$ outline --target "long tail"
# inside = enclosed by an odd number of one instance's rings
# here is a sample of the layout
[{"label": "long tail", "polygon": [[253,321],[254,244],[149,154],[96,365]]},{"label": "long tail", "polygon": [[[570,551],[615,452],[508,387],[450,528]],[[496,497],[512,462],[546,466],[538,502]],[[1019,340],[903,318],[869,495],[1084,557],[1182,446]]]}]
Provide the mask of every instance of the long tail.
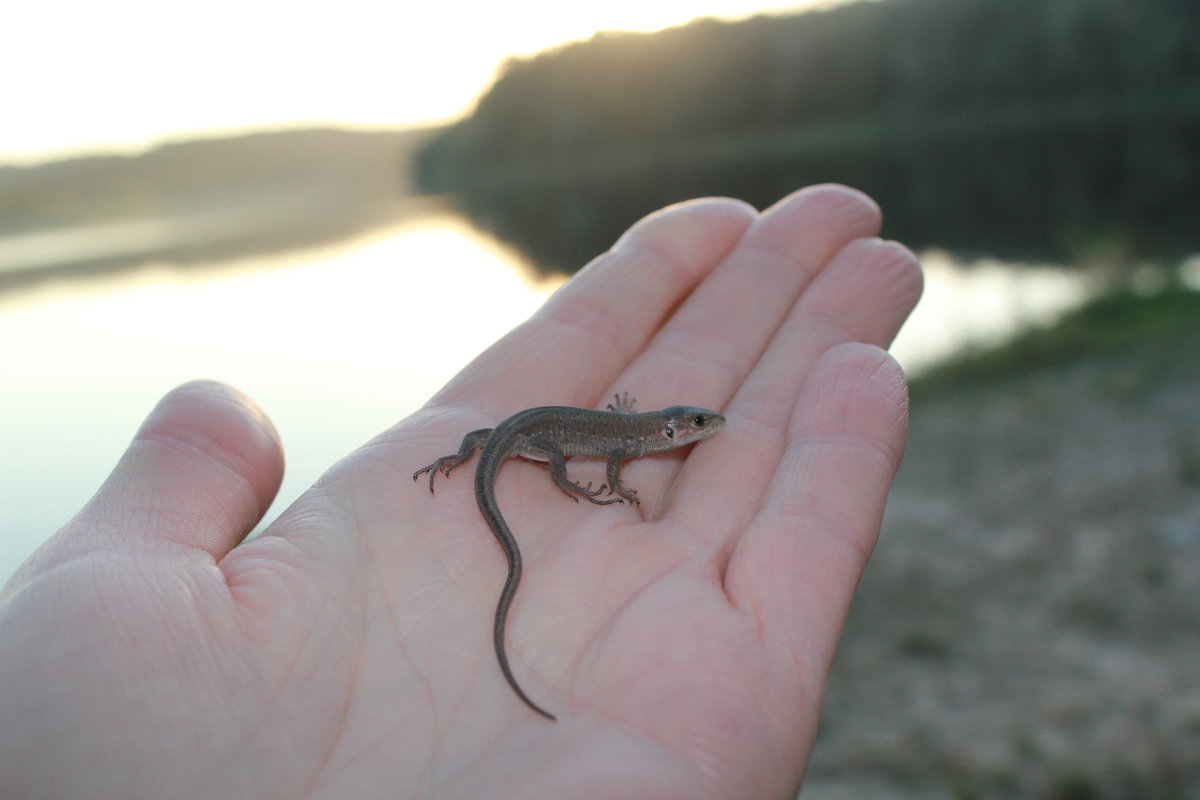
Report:
[{"label": "long tail", "polygon": [[508,564],[508,573],[500,595],[494,621],[494,646],[501,671],[510,686],[524,703],[539,714],[553,721],[557,718],[540,707],[529,698],[517,682],[509,665],[504,642],[506,622],[509,608],[519,585],[522,572],[522,561],[518,545],[500,511],[494,497],[494,479],[496,470],[507,454],[496,451],[497,443],[502,437],[493,436],[482,452],[476,471],[476,497],[481,513],[504,551]]},{"label": "long tail", "polygon": [[521,700],[534,711],[554,722],[557,718],[539,706],[528,697],[516,680],[509,666],[504,642],[507,614],[521,577],[522,565],[519,553],[515,549],[509,553],[509,572],[500,596],[495,617],[494,630],[494,642],[496,654],[502,673],[511,687]]}]

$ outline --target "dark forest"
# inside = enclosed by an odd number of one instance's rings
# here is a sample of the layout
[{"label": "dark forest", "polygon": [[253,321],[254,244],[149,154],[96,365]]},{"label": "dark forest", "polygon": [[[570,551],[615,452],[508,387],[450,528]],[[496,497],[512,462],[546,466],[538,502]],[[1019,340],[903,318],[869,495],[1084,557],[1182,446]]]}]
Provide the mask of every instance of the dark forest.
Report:
[{"label": "dark forest", "polygon": [[704,20],[654,34],[607,33],[524,60],[512,60],[471,116],[432,139],[416,160],[417,183],[424,191],[453,194],[475,221],[521,248],[546,270],[573,271],[642,215],[667,203],[704,195],[731,195],[762,206],[802,185],[829,180],[849,184],[872,194],[885,209],[886,234],[917,247],[941,247],[967,258],[982,256],[1125,269],[1148,262],[1169,265],[1196,251],[1195,220],[1200,217],[1200,2],[1184,0],[864,0],[820,11],[731,22]]}]

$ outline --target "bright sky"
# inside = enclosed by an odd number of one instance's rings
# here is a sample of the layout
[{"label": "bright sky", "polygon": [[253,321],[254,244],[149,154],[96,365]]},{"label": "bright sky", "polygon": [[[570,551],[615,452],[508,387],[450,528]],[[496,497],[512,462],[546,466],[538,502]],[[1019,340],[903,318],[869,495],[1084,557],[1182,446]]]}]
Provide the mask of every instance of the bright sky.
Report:
[{"label": "bright sky", "polygon": [[98,149],[135,148],[166,138],[180,138],[193,134],[323,123],[350,125],[404,125],[447,120],[467,111],[507,55],[527,54],[607,29],[651,30],[682,23],[698,16],[740,17],[762,11],[796,10],[815,0],[607,0],[601,3],[550,3],[540,0],[481,3],[350,0],[310,4],[279,0],[208,0],[202,4],[162,0],[47,0],[15,3],[1,15],[6,33],[0,53],[0,91],[4,110],[0,127],[0,163],[25,162]]}]

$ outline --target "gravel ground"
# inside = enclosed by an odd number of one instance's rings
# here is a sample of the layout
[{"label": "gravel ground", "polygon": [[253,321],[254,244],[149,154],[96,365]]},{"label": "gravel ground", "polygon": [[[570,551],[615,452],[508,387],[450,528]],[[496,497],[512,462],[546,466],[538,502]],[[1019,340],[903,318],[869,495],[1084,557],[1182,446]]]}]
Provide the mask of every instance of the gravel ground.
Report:
[{"label": "gravel ground", "polygon": [[875,798],[1200,798],[1200,336],[1185,342],[1175,338],[1100,355],[1066,366],[914,398],[909,451],[891,497],[882,538],[858,592],[829,684],[821,728],[801,800],[871,800]]}]

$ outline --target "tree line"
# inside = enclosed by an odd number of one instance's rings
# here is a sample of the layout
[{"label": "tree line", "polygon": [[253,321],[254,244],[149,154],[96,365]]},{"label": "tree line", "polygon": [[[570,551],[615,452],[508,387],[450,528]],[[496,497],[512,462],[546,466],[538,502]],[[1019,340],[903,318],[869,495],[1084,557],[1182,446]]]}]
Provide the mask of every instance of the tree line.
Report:
[{"label": "tree line", "polygon": [[529,58],[511,60],[471,116],[432,139],[416,158],[417,183],[426,191],[454,193],[476,220],[525,249],[549,269],[573,268],[640,215],[664,203],[702,194],[730,194],[762,206],[799,185],[827,179],[851,184],[875,194],[889,214],[889,234],[921,246],[939,246],[970,253],[1083,263],[1101,249],[1119,260],[1175,258],[1195,251],[1194,223],[1200,205],[1200,3],[1195,0],[863,0],[824,10],[727,22],[704,20],[653,34],[606,33]]}]

